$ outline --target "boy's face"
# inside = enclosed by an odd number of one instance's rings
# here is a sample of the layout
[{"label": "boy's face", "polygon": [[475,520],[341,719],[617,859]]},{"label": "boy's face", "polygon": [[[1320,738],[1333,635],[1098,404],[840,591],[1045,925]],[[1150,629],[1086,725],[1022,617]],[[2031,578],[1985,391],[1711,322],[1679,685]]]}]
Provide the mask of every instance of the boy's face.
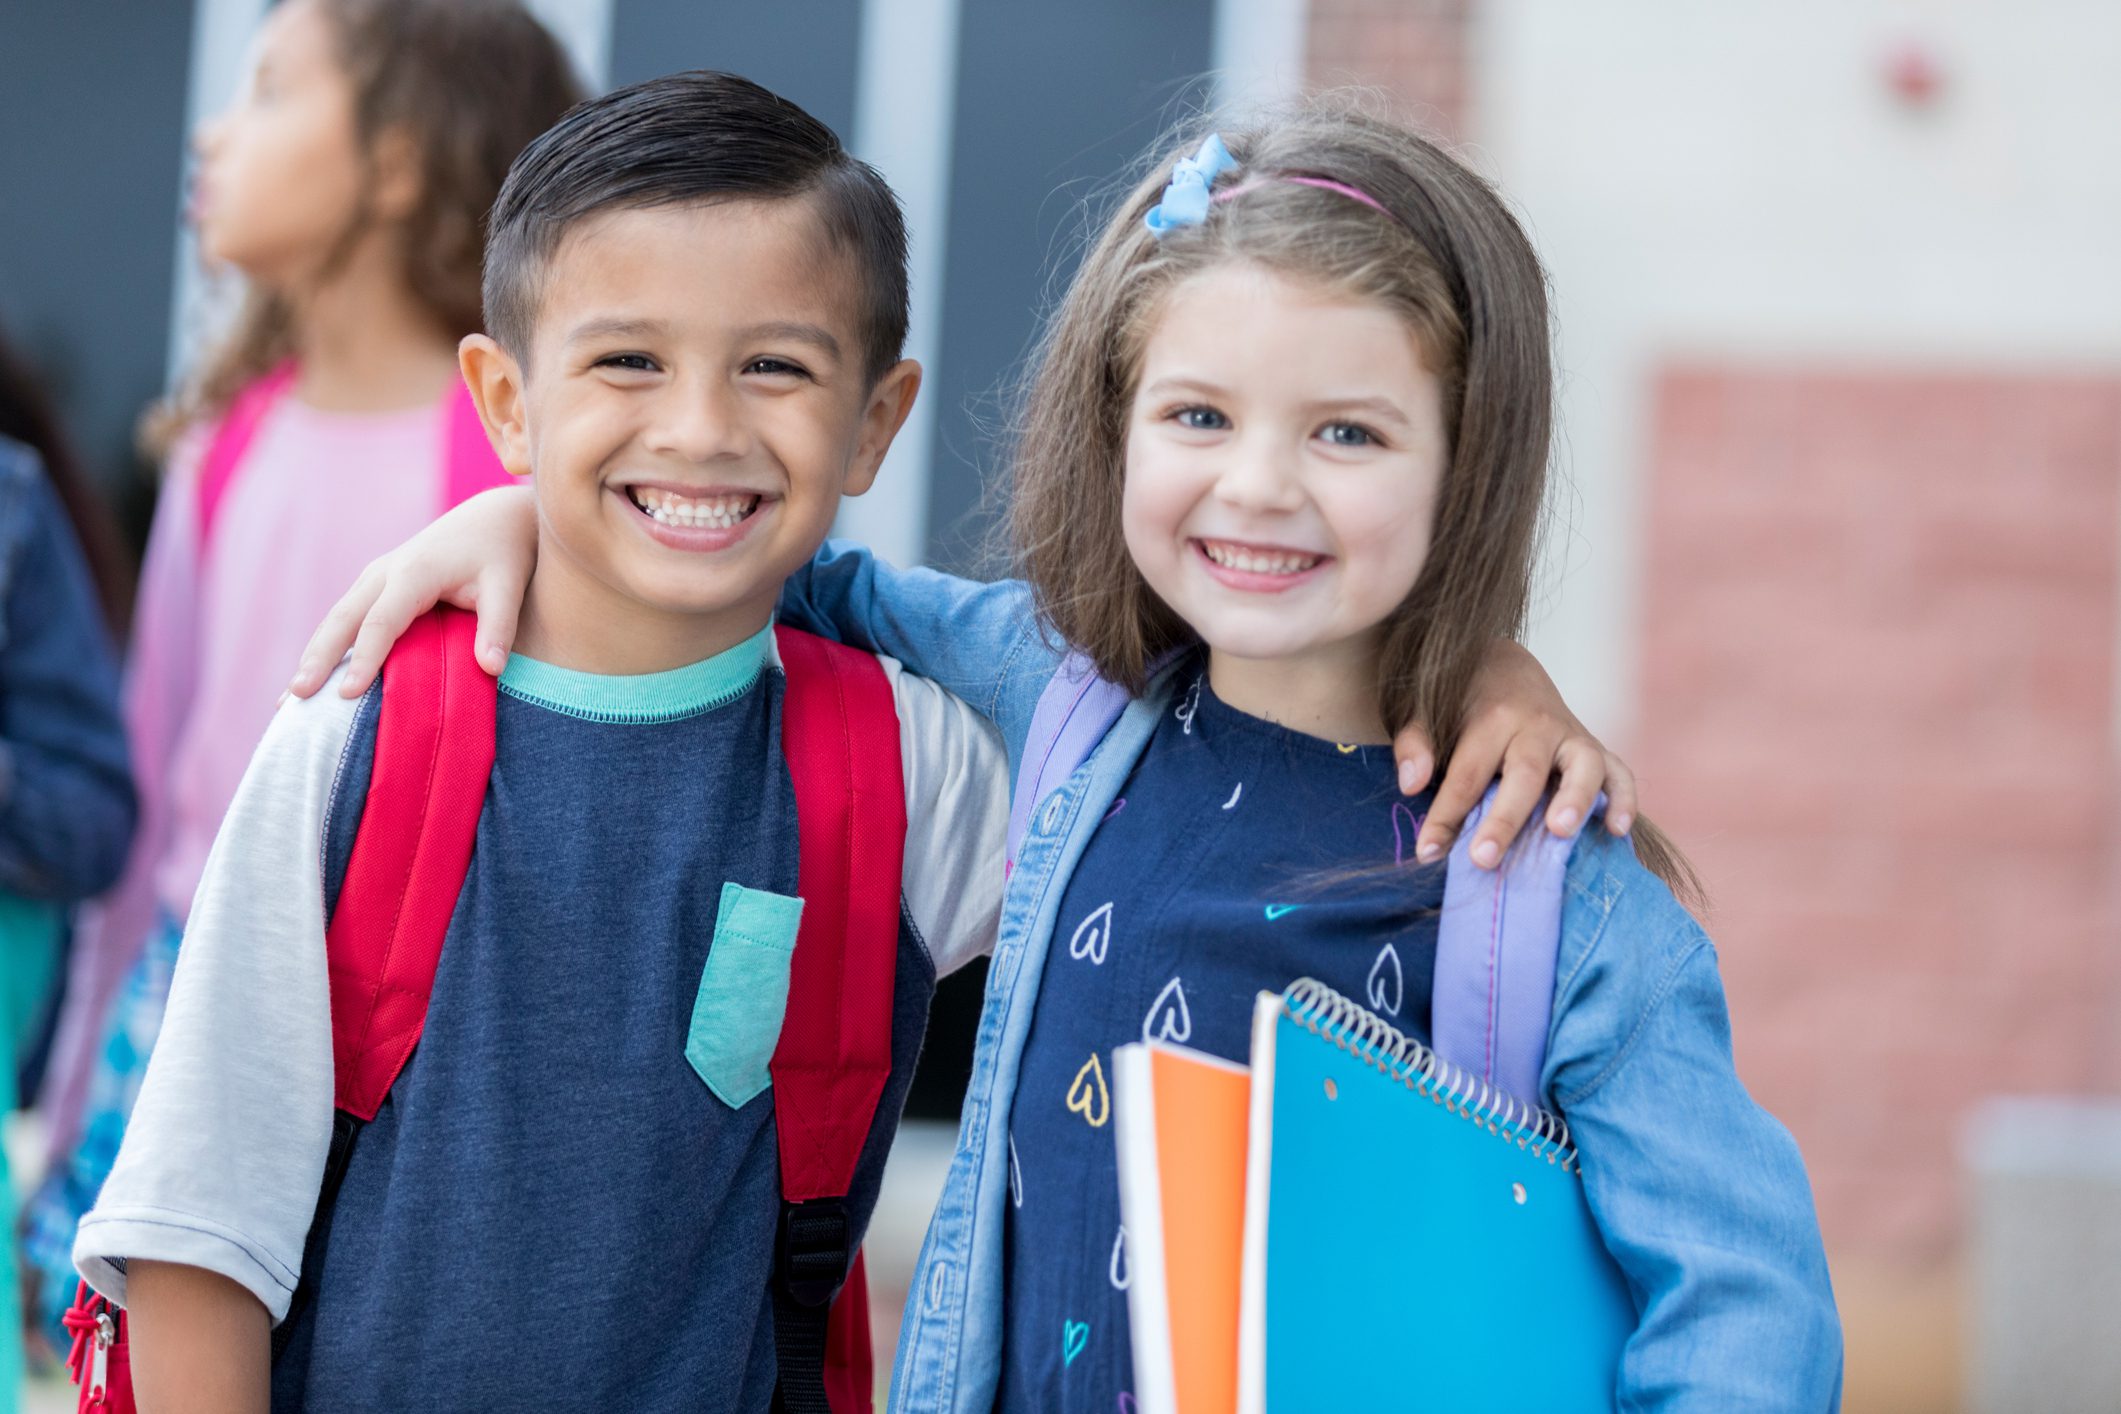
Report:
[{"label": "boy's face", "polygon": [[598,613],[700,620],[709,637],[749,634],[764,624],[787,577],[811,557],[830,529],[841,496],[866,491],[918,388],[919,367],[904,361],[872,385],[865,367],[857,277],[850,261],[827,248],[807,200],[787,199],[610,211],[570,231],[537,279],[540,306],[526,368],[482,335],[465,341],[464,365],[505,465],[534,475],[541,531],[539,578],[548,604],[555,589]]}]

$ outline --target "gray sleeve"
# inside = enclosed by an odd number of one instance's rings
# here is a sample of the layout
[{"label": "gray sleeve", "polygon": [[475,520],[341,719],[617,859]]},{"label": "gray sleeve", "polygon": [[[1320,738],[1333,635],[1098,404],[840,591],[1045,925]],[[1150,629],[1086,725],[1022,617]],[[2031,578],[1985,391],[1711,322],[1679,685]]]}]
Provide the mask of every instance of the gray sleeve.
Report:
[{"label": "gray sleeve", "polygon": [[939,978],[993,950],[1004,883],[1005,838],[1008,815],[1008,765],[999,730],[938,684],[905,671],[893,659],[881,660],[893,685],[899,719],[907,811],[903,893],[907,910],[927,947]]},{"label": "gray sleeve", "polygon": [[322,1177],[333,1115],[333,1061],[326,961],[321,844],[336,778],[360,707],[327,687],[310,700],[283,705],[253,757],[211,853],[185,932],[165,1014],[135,1110],[111,1175],[75,1238],[74,1263],[91,1286],[123,1305],[128,1259],[143,1259],[195,1266],[226,1276],[253,1292],[278,1323],[288,1309]]}]

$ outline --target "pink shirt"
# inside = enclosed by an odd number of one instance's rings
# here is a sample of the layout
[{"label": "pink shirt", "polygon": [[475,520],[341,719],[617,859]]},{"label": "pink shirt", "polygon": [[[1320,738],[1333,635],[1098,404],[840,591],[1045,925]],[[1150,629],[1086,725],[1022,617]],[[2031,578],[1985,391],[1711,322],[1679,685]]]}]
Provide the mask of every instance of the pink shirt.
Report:
[{"label": "pink shirt", "polygon": [[[425,407],[376,414],[320,411],[286,395],[267,414],[216,516],[213,553],[196,589],[195,689],[172,748],[167,784],[170,832],[154,875],[157,899],[177,920],[186,917],[218,827],[311,632],[372,559],[401,543],[438,515],[443,501],[446,399]],[[197,450],[164,493],[195,496]]]}]

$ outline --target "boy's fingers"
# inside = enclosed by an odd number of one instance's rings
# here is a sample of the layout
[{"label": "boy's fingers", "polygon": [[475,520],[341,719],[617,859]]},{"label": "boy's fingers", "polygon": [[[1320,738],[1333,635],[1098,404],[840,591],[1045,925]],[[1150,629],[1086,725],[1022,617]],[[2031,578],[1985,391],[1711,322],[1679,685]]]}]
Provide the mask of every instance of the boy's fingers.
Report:
[{"label": "boy's fingers", "polygon": [[1564,743],[1557,759],[1562,778],[1544,819],[1550,833],[1560,838],[1573,838],[1591,812],[1606,775],[1606,755],[1592,738],[1576,737]]},{"label": "boy's fingers", "polygon": [[1469,853],[1476,866],[1487,870],[1499,865],[1510,843],[1514,841],[1538,806],[1550,775],[1551,752],[1541,753],[1537,758],[1513,752],[1505,761],[1496,796],[1482,822]]},{"label": "boy's fingers", "polygon": [[1633,772],[1621,758],[1607,750],[1604,754],[1606,769],[1605,792],[1608,798],[1608,807],[1604,818],[1607,830],[1615,836],[1625,836],[1631,831],[1638,808],[1638,784]]},{"label": "boy's fingers", "polygon": [[298,697],[308,697],[320,688],[355,640],[360,625],[384,582],[379,563],[371,561],[355,583],[332,607],[305,646],[288,691]]},{"label": "boy's fingers", "polygon": [[1398,764],[1398,784],[1402,795],[1413,796],[1426,787],[1434,773],[1434,747],[1424,724],[1417,722],[1404,727],[1394,738],[1393,747]]},{"label": "boy's fingers", "polygon": [[1502,747],[1470,732],[1458,742],[1417,837],[1415,856],[1418,862],[1430,863],[1442,858],[1452,845],[1471,810],[1478,804],[1502,760]]}]

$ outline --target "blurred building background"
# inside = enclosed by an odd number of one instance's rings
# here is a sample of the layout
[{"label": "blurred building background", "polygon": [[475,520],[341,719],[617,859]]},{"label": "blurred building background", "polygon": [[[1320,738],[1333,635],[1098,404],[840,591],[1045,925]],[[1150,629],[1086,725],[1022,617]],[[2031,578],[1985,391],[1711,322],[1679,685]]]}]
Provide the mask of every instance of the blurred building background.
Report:
[{"label": "blurred building background", "polygon": [[[2121,8],[2105,0],[1807,0],[1692,6],[1637,0],[791,0],[763,7],[682,0],[539,0],[594,82],[621,83],[688,66],[730,67],[780,89],[844,132],[904,193],[915,236],[915,349],[932,381],[878,493],[850,507],[846,526],[901,560],[974,563],[1006,385],[1081,234],[1080,207],[1189,105],[1352,81],[1444,133],[1510,194],[1552,269],[1563,373],[1558,492],[1533,644],[1582,715],[1640,769],[1649,806],[1693,854],[1709,882],[1742,1073],[1806,1149],[1847,1321],[1851,1411],[1924,1411],[2060,1407],[1997,1393],[1996,1291],[2044,1293],[2092,1332],[2121,1322],[2121,1140],[2013,1151],[2021,1126],[1968,1124],[1995,1097],[2121,1095],[2121,260]],[[175,215],[185,126],[226,97],[262,0],[8,0],[0,20],[0,315],[55,380],[73,429],[117,499],[142,501],[130,427],[206,317]],[[2046,1261],[2105,1251],[2103,1272],[2006,1273],[2028,1243],[1996,1226],[2016,1163],[2071,1169],[2088,1186]],[[946,1126],[977,999],[977,977],[955,982],[919,1107]],[[914,1131],[887,1243],[911,1250],[948,1130]]]}]

